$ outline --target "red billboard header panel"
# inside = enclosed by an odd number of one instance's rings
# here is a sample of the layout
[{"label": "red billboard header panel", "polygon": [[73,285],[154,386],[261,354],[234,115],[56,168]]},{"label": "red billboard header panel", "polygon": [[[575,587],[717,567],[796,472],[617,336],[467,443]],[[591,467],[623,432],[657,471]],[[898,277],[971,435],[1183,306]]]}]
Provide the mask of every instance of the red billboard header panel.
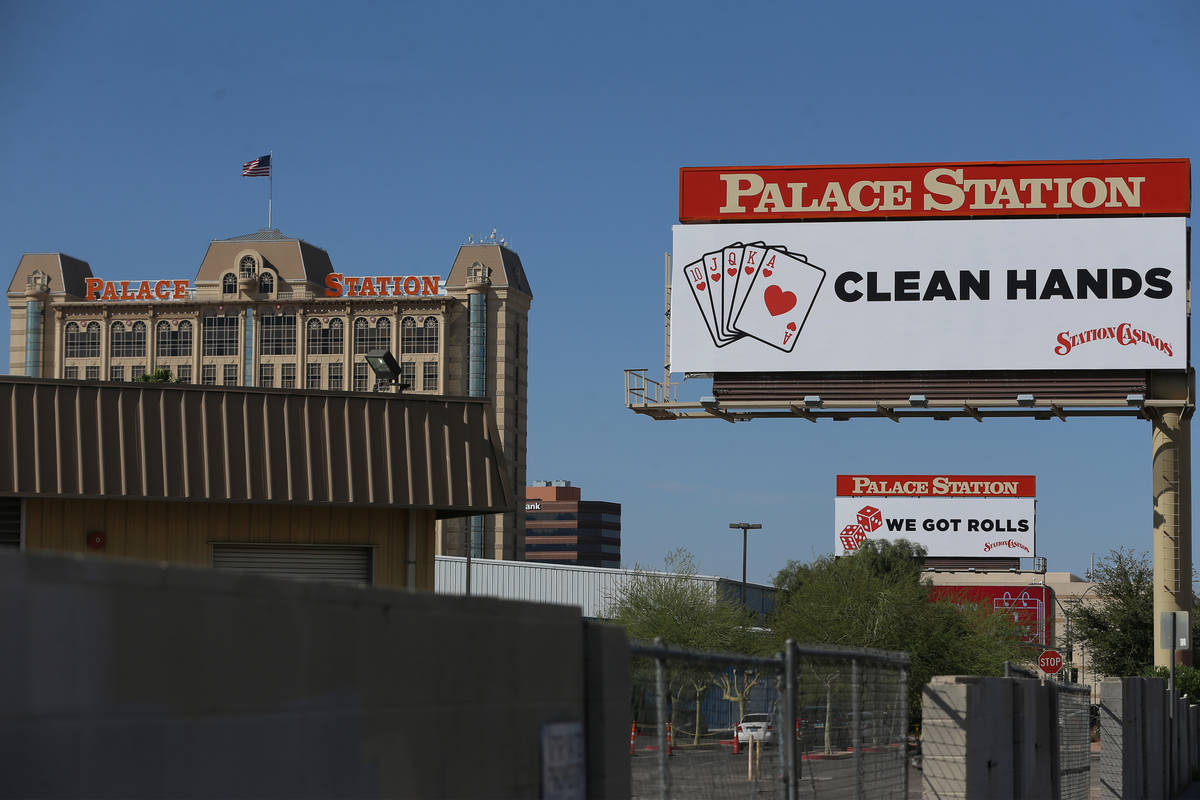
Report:
[{"label": "red billboard header panel", "polygon": [[1190,165],[1188,159],[1113,160],[945,163],[856,165],[680,168],[680,223],[822,219],[1109,216],[1186,216],[1190,214]]},{"label": "red billboard header panel", "polygon": [[840,474],[836,477],[836,494],[840,497],[857,497],[878,496],[1031,498],[1036,497],[1036,477],[1032,475],[900,475]]}]

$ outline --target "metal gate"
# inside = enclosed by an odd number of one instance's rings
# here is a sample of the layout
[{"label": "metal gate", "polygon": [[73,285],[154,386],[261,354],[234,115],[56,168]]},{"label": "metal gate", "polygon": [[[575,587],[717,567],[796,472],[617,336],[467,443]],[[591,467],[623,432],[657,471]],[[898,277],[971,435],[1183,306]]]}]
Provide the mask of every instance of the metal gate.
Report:
[{"label": "metal gate", "polygon": [[659,640],[654,643],[631,642],[633,685],[629,750],[633,800],[712,800],[741,797],[799,800],[803,798],[842,797],[860,800],[904,800],[908,793],[908,654],[883,651],[794,644],[789,639],[784,654],[772,658],[686,650],[666,646]]}]

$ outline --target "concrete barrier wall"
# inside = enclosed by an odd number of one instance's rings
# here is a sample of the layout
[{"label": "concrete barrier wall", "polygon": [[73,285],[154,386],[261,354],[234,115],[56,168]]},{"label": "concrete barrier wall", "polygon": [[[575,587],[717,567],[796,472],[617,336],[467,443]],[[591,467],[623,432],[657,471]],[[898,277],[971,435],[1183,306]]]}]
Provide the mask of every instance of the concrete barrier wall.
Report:
[{"label": "concrete barrier wall", "polygon": [[[967,676],[937,676],[924,689],[922,732],[922,793],[925,798],[997,798],[1035,800],[1060,796],[1065,774],[1059,760],[1061,736],[1058,686],[1037,680]],[[1086,748],[1086,740],[1071,741],[1070,747]]]},{"label": "concrete barrier wall", "polygon": [[1046,732],[1047,704],[1038,694],[1042,688],[1034,681],[968,676],[937,676],[924,689],[922,732],[923,796],[938,798],[1005,798],[1050,796],[1050,764],[1043,759],[1050,749],[1048,740],[1038,741]]},{"label": "concrete barrier wall", "polygon": [[1101,742],[1102,798],[1140,797],[1155,800],[1173,797],[1200,777],[1200,707],[1166,690],[1166,681],[1155,678],[1122,678],[1103,681],[1101,685]]},{"label": "concrete barrier wall", "polygon": [[628,760],[622,752],[629,693],[628,653],[623,631],[583,623],[576,608],[285,581],[216,571],[56,556],[2,554],[0,569],[0,797],[138,797],[142,796],[294,798],[453,797],[529,798],[541,795],[543,725],[566,722],[582,724],[592,797],[629,796]]}]

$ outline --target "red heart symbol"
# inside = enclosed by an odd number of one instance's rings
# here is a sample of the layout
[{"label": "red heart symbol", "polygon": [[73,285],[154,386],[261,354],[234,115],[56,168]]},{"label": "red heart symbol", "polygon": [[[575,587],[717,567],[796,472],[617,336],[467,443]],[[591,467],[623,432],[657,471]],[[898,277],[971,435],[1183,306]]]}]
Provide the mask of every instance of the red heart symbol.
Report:
[{"label": "red heart symbol", "polygon": [[710,275],[711,280],[715,283],[720,281],[720,277],[721,277],[719,272]]},{"label": "red heart symbol", "polygon": [[786,325],[787,329],[793,331],[793,332],[797,330],[796,324],[794,322],[790,322]]},{"label": "red heart symbol", "polygon": [[777,316],[787,312],[794,308],[797,302],[796,295],[792,292],[783,290],[778,285],[772,284],[767,287],[764,293],[764,300],[768,310],[772,316]]},{"label": "red heart symbol", "polygon": [[729,268],[727,271],[729,276],[731,277],[735,276],[737,271],[736,268]]},{"label": "red heart symbol", "polygon": [[706,283],[702,281],[697,284],[697,287],[696,287],[698,291],[704,291],[706,287]]},{"label": "red heart symbol", "polygon": [[748,275],[753,273],[754,269],[753,267],[748,266],[743,269],[745,269],[745,273]]},{"label": "red heart symbol", "polygon": [[773,274],[773,270],[764,268],[762,273],[765,277],[769,277]]}]

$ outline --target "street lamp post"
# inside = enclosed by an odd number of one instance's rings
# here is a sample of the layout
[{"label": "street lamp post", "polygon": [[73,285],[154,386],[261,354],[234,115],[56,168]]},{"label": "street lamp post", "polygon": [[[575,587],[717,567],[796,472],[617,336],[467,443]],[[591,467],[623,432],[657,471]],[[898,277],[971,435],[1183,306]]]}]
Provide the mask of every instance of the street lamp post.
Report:
[{"label": "street lamp post", "polygon": [[[1058,607],[1063,612],[1066,624],[1066,640],[1068,677],[1074,665],[1074,640],[1071,633],[1071,619],[1072,609],[1060,602],[1055,594],[1053,598]],[[1078,610],[1087,594],[1098,587],[1094,584],[1086,589],[1079,595],[1068,601],[1074,610]]]},{"label": "street lamp post", "polygon": [[742,569],[741,592],[741,604],[745,606],[747,575],[747,536],[748,530],[758,530],[762,528],[762,524],[756,523],[737,522],[728,524],[730,529],[741,529],[743,534],[743,548]]}]

